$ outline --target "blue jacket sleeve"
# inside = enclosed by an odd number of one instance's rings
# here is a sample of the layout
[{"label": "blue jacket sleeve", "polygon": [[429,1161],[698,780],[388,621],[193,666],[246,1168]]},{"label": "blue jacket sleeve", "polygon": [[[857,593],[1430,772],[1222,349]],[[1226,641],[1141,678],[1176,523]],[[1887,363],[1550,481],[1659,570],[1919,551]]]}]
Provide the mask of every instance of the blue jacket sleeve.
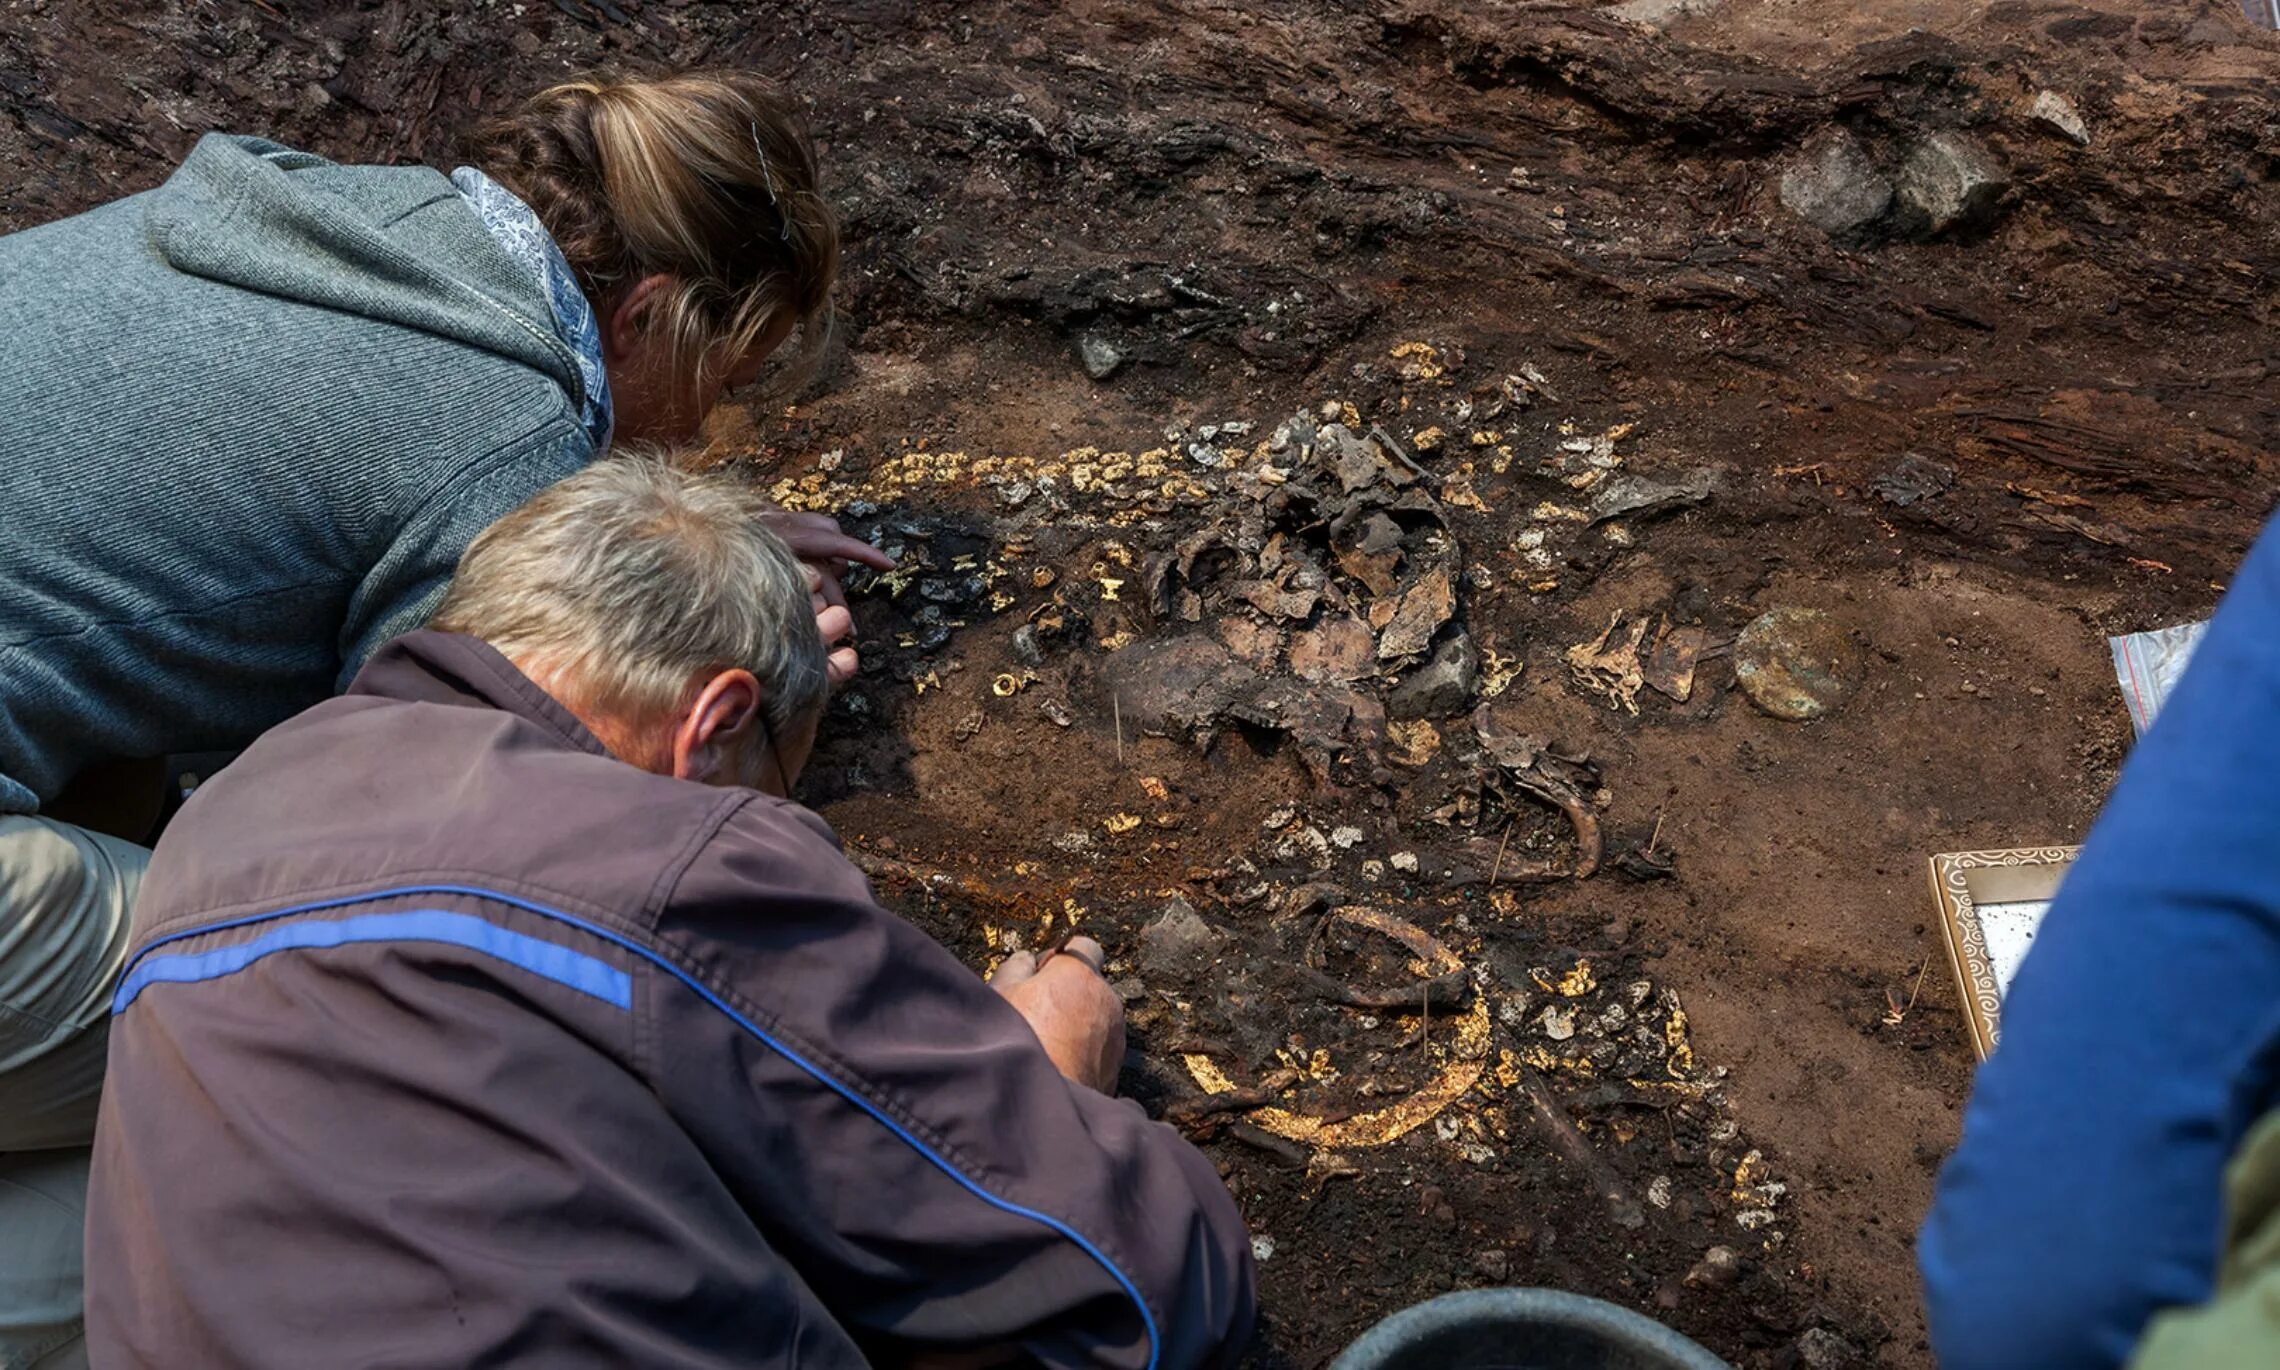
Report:
[{"label": "blue jacket sleeve", "polygon": [[2156,1310],[2208,1297],[2221,1253],[2223,1168],[2251,1123],[2274,1103],[2273,1068],[2280,1041],[2280,534],[2268,528],[2227,597],[2179,686],[2132,757],[2004,1003],[2000,1046],[1978,1075],[1958,1150],[1945,1168],[1918,1246],[1934,1348],[1945,1370],[2032,1366],[2047,1370],[2121,1365]]},{"label": "blue jacket sleeve", "polygon": [[577,425],[565,419],[469,467],[429,497],[399,531],[353,595],[339,641],[342,665],[335,692],[344,691],[376,649],[395,637],[421,628],[439,605],[467,545],[489,525],[539,491],[583,468],[594,456],[590,440]]}]

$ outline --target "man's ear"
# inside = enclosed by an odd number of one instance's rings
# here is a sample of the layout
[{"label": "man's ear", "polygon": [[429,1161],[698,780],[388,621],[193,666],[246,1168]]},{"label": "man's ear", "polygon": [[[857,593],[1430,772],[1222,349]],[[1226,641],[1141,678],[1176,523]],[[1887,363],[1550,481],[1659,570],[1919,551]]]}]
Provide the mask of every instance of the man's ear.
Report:
[{"label": "man's ear", "polygon": [[671,288],[673,278],[661,273],[643,277],[630,283],[618,293],[601,327],[605,364],[617,364],[641,351],[655,320],[665,292]]},{"label": "man's ear", "polygon": [[705,783],[741,783],[742,777],[736,774],[736,758],[747,751],[758,728],[763,695],[752,672],[739,668],[719,673],[706,681],[676,724],[673,748],[673,776]]}]

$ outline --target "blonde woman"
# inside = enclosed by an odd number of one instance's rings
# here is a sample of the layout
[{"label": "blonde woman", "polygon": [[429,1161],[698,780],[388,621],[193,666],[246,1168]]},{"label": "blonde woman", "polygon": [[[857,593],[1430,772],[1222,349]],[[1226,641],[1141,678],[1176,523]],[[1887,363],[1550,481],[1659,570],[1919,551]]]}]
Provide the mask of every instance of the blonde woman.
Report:
[{"label": "blonde woman", "polygon": [[[839,245],[808,137],[791,101],[756,78],[717,72],[638,82],[579,81],[547,91],[479,135],[471,167],[348,167],[255,138],[209,135],[164,185],[0,243],[0,846],[0,1257],[0,1365],[78,1364],[78,1201],[104,1060],[105,1026],[135,887],[150,813],[112,805],[105,833],[66,821],[92,791],[156,796],[155,774],[118,783],[119,762],[235,747],[346,683],[380,644],[424,622],[468,542],[497,517],[617,444],[685,441],[727,390],[751,382],[795,334],[810,351],[826,328]],[[825,521],[783,518],[776,530],[822,572],[879,556]],[[836,641],[850,625],[818,590],[819,628]]]}]

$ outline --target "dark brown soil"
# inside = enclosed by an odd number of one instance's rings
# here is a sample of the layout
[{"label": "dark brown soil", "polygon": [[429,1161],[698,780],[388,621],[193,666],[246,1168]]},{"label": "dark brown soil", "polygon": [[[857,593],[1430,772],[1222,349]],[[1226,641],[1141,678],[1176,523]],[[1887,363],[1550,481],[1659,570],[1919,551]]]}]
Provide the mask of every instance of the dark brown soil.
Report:
[{"label": "dark brown soil", "polygon": [[[850,231],[843,337],[828,376],[792,411],[723,414],[713,452],[903,548],[915,570],[859,597],[870,667],[837,708],[810,792],[895,903],[977,964],[1080,925],[1107,943],[1135,1025],[1126,1086],[1217,1157],[1267,1252],[1261,1364],[1318,1365],[1376,1317],[1445,1289],[1502,1282],[1575,1288],[1655,1313],[1742,1365],[1928,1365],[1910,1248],[1972,1064],[1923,879],[1929,852],[2078,840],[2129,742],[2102,637],[2205,613],[2273,499],[2276,47],[2228,5],[1712,0],[1646,27],[1604,9],[1482,0],[1347,0],[1343,3],[545,3],[143,5],[19,4],[0,33],[0,227],[22,228],[152,184],[206,127],[260,131],[346,159],[447,159],[469,118],[578,65],[756,64],[810,96]],[[1265,709],[1167,674],[1164,646],[1291,680],[1298,633],[1371,601],[1324,531],[1346,494],[1298,509],[1258,473],[1329,481],[1273,432],[1324,405],[1416,459],[1403,576],[1453,545],[1454,624],[1513,678],[1476,727],[1462,706],[1433,721],[1439,744],[1375,712],[1407,659]],[[1839,246],[1785,211],[1774,188],[1785,157],[1837,126],[1889,163],[1937,129],[1976,137],[2013,183],[1991,219],[1927,242],[1880,234]],[[1859,690],[1823,722],[1781,723],[1749,706],[1716,648],[1776,604],[1831,611],[1861,652]],[[1709,648],[1685,703],[1645,689],[1632,715],[1569,666],[1618,613],[1699,629]],[[1609,434],[1620,476],[1718,473],[1703,503],[1589,528],[1540,508],[1589,503],[1590,461],[1562,445]],[[1483,736],[1541,738],[1538,761],[1603,829],[1606,862],[1578,880],[1575,825],[1484,751]],[[1193,534],[1246,521],[1282,542],[1207,553],[1159,604],[1155,573]],[[1461,968],[1436,999],[1437,962],[1336,911],[1361,906],[1431,938]],[[2028,115],[2041,90],[2067,95],[2091,134],[2081,147]],[[1455,1079],[1462,1091],[1390,1140],[1384,1117]],[[1952,483],[1911,502],[1905,453],[1953,471]],[[1085,337],[1122,355],[1104,381],[1079,364]],[[1204,925],[1140,936],[1176,898]],[[1254,1105],[1210,1104],[1213,1071]]]}]

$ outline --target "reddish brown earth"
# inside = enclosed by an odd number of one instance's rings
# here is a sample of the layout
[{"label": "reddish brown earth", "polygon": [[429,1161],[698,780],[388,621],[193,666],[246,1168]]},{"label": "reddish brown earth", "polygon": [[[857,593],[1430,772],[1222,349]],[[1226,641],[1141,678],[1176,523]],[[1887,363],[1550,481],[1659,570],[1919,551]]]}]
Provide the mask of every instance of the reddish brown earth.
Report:
[{"label": "reddish brown earth", "polygon": [[[977,963],[1079,924],[1108,944],[1135,1023],[1126,1086],[1219,1160],[1269,1255],[1260,1364],[1316,1365],[1383,1313],[1449,1288],[1502,1281],[1576,1288],[1655,1313],[1742,1365],[1928,1365],[1910,1244],[1967,1088],[1971,1063],[1923,877],[1931,851],[2079,840],[2129,742],[2101,638],[2205,613],[2269,507],[2274,481],[2275,43],[2219,4],[1711,2],[1645,27],[1592,7],[1451,0],[1311,4],[507,3],[149,5],[12,3],[0,23],[0,228],[28,227],[154,183],[204,128],[256,130],[345,159],[439,161],[473,116],[575,67],[750,63],[809,96],[849,231],[844,328],[829,371],[793,411],[725,414],[713,450],[903,548],[915,571],[860,596],[871,667],[837,708],[809,795],[877,873],[881,893]],[[1386,677],[1298,696],[1298,711],[1335,705],[1330,739],[1220,712],[1190,730],[1158,654],[1175,637],[1223,640],[1271,685],[1323,659],[1296,635],[1376,600],[1328,542],[1331,505],[1297,508],[1270,481],[1337,488],[1298,444],[1268,449],[1278,423],[1329,401],[1416,458],[1401,583],[1453,547],[1453,625],[1522,671],[1489,705],[1481,736],[1532,735],[1605,836],[1603,868],[1580,880],[1571,823],[1490,758],[1464,706],[1435,721],[1439,747],[1381,729]],[[1785,158],[1837,126],[1890,166],[1932,131],[1968,133],[2012,183],[1990,220],[1934,239],[1834,242],[1785,211],[1774,188]],[[1828,609],[1861,653],[1859,692],[1823,722],[1777,722],[1740,697],[1718,645],[1774,605]],[[1711,644],[1686,703],[1646,690],[1635,716],[1586,688],[1565,658],[1620,613],[1665,615]],[[1603,531],[1537,512],[1594,498],[1568,440],[1613,433],[1619,476],[1717,472],[1706,501]],[[1950,487],[1903,506],[1876,486],[1911,451],[1954,471]],[[1163,559],[1211,527],[1235,540],[1151,603]],[[2028,116],[2043,89],[2069,97],[2091,136],[2082,147]],[[1359,905],[1437,940],[1426,957],[1333,910]],[[1185,947],[1139,934],[1176,897],[1204,924]],[[1455,1082],[1458,1096],[1399,1137],[1378,1115]],[[1275,1109],[1213,1108],[1190,1056]],[[1079,365],[1086,334],[1124,355],[1104,381]],[[1395,462],[1361,488],[1365,504],[1410,475]],[[1048,629],[1024,662],[1013,630]]]}]

